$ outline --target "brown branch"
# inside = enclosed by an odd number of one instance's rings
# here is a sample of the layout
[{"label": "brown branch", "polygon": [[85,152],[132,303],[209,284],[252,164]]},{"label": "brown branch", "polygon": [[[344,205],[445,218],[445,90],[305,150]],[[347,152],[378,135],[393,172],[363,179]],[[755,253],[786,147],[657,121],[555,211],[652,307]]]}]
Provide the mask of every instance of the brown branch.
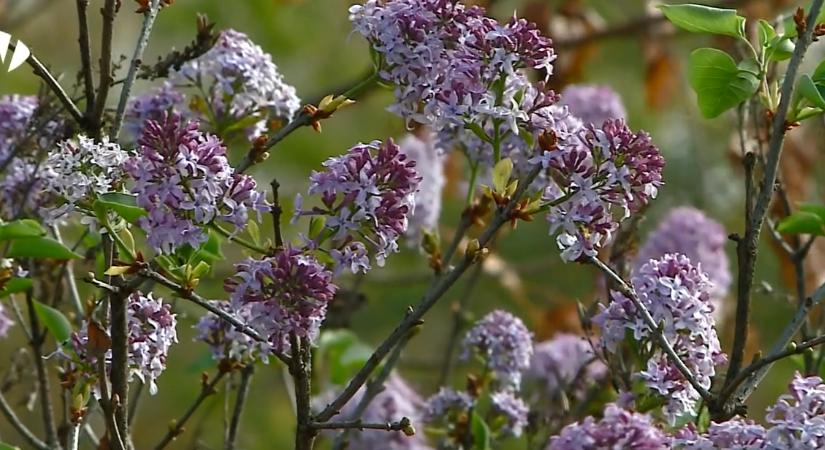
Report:
[{"label": "brown branch", "polygon": [[293,331],[290,336],[292,356],[292,364],[290,371],[293,378],[296,400],[296,409],[297,423],[295,439],[295,450],[312,450],[318,431],[312,427],[311,404],[311,353],[309,340],[305,338],[299,339]]},{"label": "brown branch", "polygon": [[232,416],[225,444],[225,450],[234,450],[243,410],[245,406],[251,384],[252,377],[254,372],[254,364],[249,364],[241,370],[241,380],[236,398]]},{"label": "brown branch", "polygon": [[[740,259],[739,285],[737,303],[737,321],[735,331],[734,346],[731,352],[731,362],[726,379],[726,387],[736,378],[743,357],[747,334],[748,313],[760,235],[773,195],[783,148],[783,143],[787,127],[786,120],[792,99],[794,85],[799,67],[811,42],[817,18],[823,6],[823,0],[813,0],[805,31],[798,37],[793,55],[790,59],[781,89],[780,101],[771,126],[771,133],[761,186],[751,213],[747,223],[744,240],[741,244],[742,250],[737,251],[745,260]],[[740,404],[750,395],[740,391],[733,400]],[[725,415],[732,415],[735,405],[721,404]]]},{"label": "brown branch", "polygon": [[319,430],[351,430],[353,429],[362,431],[366,429],[381,430],[390,432],[393,431],[398,431],[409,432],[411,429],[411,422],[407,417],[403,417],[402,419],[396,422],[378,423],[367,423],[360,420],[350,421],[334,422],[316,423],[312,424],[312,428]]},{"label": "brown branch", "polygon": [[99,83],[93,117],[91,119],[91,124],[92,130],[97,137],[102,136],[102,125],[103,117],[108,97],[109,91],[113,83],[112,70],[112,46],[114,21],[117,9],[118,0],[106,0],[105,4],[101,11],[103,22],[101,43],[100,70]]},{"label": "brown branch", "polygon": [[[43,80],[52,92],[56,95],[58,99],[77,123],[83,125],[85,122],[83,115],[67,93],[60,84],[37,57],[31,52],[26,62],[31,66],[35,74]],[[13,43],[9,43],[9,48],[15,50],[17,46]]]},{"label": "brown branch", "polygon": [[82,67],[82,74],[84,81],[84,87],[86,106],[86,110],[85,115],[87,119],[90,116],[94,105],[95,92],[91,62],[91,54],[87,12],[89,4],[89,0],[76,0],[77,8],[79,35],[78,40],[80,51]]},{"label": "brown branch", "polygon": [[33,353],[33,357],[35,365],[41,406],[41,411],[46,437],[46,443],[51,448],[55,448],[59,446],[56,423],[53,414],[53,410],[48,372],[45,366],[42,348],[47,334],[45,329],[41,329],[39,319],[35,311],[33,295],[30,289],[26,294],[26,301],[29,315],[32,338],[29,343]]}]

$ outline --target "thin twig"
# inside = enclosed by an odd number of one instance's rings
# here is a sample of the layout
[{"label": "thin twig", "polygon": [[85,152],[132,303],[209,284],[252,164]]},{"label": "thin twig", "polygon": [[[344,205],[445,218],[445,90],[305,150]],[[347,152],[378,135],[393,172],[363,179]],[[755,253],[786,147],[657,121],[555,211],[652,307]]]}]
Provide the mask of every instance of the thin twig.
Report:
[{"label": "thin twig", "polygon": [[160,8],[160,0],[151,0],[149,7],[145,12],[142,28],[133,54],[129,69],[122,88],[113,124],[110,133],[110,140],[116,141],[120,133],[122,126],[126,108],[132,88],[142,61],[144,51],[147,46],[152,29]]},{"label": "thin twig", "polygon": [[[807,318],[809,311],[825,299],[825,284],[823,284],[799,306],[791,321],[785,328],[780,336],[774,344],[765,360],[773,361],[775,357],[785,351]],[[730,401],[734,402],[733,406],[744,403],[750,395],[764,378],[772,366],[770,362],[755,369],[748,377],[744,378],[738,376],[725,386],[719,396],[719,403],[723,406]]]},{"label": "thin twig", "polygon": [[[376,349],[364,365],[355,375],[344,390],[320,413],[316,416],[316,420],[322,422],[327,421],[337,414],[340,410],[357,392],[367,380],[372,372],[396,345],[400,341],[406,336],[410,329],[418,325],[423,317],[453,285],[476,260],[472,257],[465,257],[458,265],[434,281],[420,302]],[[519,184],[511,199],[504,208],[500,208],[493,217],[491,222],[478,239],[480,248],[484,248],[493,238],[501,227],[510,220],[510,216],[516,204],[524,194],[527,188],[539,174],[541,167],[535,167]]]},{"label": "thin twig", "polygon": [[[408,341],[412,338],[415,333],[415,329],[412,329],[405,338],[400,341],[393,350],[379,373],[373,379],[366,383],[366,387],[363,394],[351,415],[347,419],[351,421],[359,421],[371,403],[385,388],[385,383],[391,374],[398,362],[402,352]],[[350,430],[346,430],[335,437],[333,444],[333,450],[341,450],[346,448],[347,440]]]},{"label": "thin twig", "polygon": [[[37,76],[44,80],[47,85],[78,124],[84,124],[84,118],[82,114],[71,98],[55,78],[35,55],[32,51],[26,61],[30,65]],[[15,50],[17,46],[13,43],[9,43],[9,48]]]},{"label": "thin twig", "polygon": [[639,299],[632,287],[629,285],[609,267],[596,257],[590,257],[590,262],[597,267],[616,284],[618,290],[624,295],[629,298],[636,308],[659,346],[665,353],[670,361],[679,371],[683,376],[701,396],[704,400],[709,400],[711,396],[707,389],[700,384],[690,370],[678,355],[652,316],[643,303]]},{"label": "thin twig", "polygon": [[33,447],[39,450],[49,450],[51,447],[41,440],[31,432],[17,416],[0,391],[0,410],[2,410],[3,414],[15,430]]},{"label": "thin twig", "polygon": [[452,322],[446,349],[444,355],[439,378],[438,386],[442,386],[446,384],[454,365],[454,355],[465,320],[465,313],[466,307],[478,282],[483,271],[483,262],[477,265],[469,276],[464,292],[457,303],[455,303],[452,313]]},{"label": "thin twig", "polygon": [[249,364],[241,370],[241,379],[236,398],[232,416],[230,423],[225,445],[225,450],[234,450],[243,411],[245,406],[254,372],[254,364]]},{"label": "thin twig", "polygon": [[54,419],[50,387],[47,368],[45,366],[42,348],[47,334],[46,329],[41,329],[38,316],[35,311],[33,295],[30,289],[26,294],[26,299],[30,321],[30,328],[32,335],[30,342],[37,375],[42,417],[46,434],[46,443],[51,448],[59,448],[58,438],[56,424]]},{"label": "thin twig", "polygon": [[281,223],[282,209],[279,198],[279,191],[280,185],[276,178],[273,178],[270,184],[273,194],[273,200],[271,208],[271,213],[273,221],[273,230],[276,248],[282,248],[284,244],[282,234]]},{"label": "thin twig", "polygon": [[160,442],[153,448],[156,450],[161,450],[174,440],[184,431],[184,427],[186,423],[197,410],[204,401],[207,398],[216,392],[216,386],[227,373],[221,369],[210,381],[202,380],[202,385],[201,392],[186,412],[177,420],[171,423],[169,429]]},{"label": "thin twig", "polygon": [[377,423],[368,423],[360,420],[336,422],[314,423],[312,424],[312,428],[319,430],[363,430],[367,429],[389,431],[402,431],[409,430],[411,425],[410,420],[406,417],[404,417],[397,422]]},{"label": "thin twig", "polygon": [[[180,297],[190,301],[216,315],[230,324],[237,330],[257,341],[264,342],[265,340],[259,333],[230,314],[214,306],[206,299],[194,292],[167,278],[161,274],[149,268],[140,269],[139,276],[155,281],[173,291]],[[283,362],[288,365],[289,363],[289,358],[282,354],[276,352],[276,356]]]},{"label": "thin twig", "polygon": [[80,51],[82,67],[82,73],[84,81],[84,88],[86,107],[86,118],[90,116],[94,107],[94,102],[95,94],[91,60],[91,55],[89,31],[87,13],[89,0],[76,0],[77,8],[79,35],[78,40]]},{"label": "thin twig", "polygon": [[106,105],[110,88],[113,82],[112,71],[112,46],[114,22],[118,0],[106,0],[105,4],[101,11],[103,19],[102,35],[101,40],[100,70],[99,83],[96,98],[94,113],[91,121],[91,125],[96,136],[100,138],[104,112]]},{"label": "thin twig", "polygon": [[[736,377],[742,361],[747,337],[747,326],[750,297],[753,281],[759,238],[773,195],[787,127],[786,119],[791,102],[797,72],[811,41],[817,18],[825,0],[814,0],[811,6],[806,29],[798,38],[782,84],[780,101],[771,126],[771,133],[761,186],[747,224],[741,252],[740,269],[734,344],[731,353],[731,362],[728,370],[725,386],[729,385]],[[723,405],[728,411],[732,411],[729,405]]]}]

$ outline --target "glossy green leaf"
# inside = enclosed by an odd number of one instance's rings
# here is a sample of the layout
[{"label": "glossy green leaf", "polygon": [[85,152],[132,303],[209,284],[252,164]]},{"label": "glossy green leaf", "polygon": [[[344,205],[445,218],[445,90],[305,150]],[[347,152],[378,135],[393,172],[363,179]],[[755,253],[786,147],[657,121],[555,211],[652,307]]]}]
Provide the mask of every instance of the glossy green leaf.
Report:
[{"label": "glossy green leaf", "polygon": [[141,217],[148,213],[137,205],[135,196],[122,193],[107,193],[102,195],[95,202],[95,207],[102,207],[107,210],[115,213],[130,223],[134,223]]},{"label": "glossy green leaf", "polygon": [[31,258],[40,259],[47,258],[63,260],[72,259],[78,259],[82,257],[54,239],[46,237],[30,237],[28,238],[16,239],[12,241],[6,257],[15,258]]},{"label": "glossy green leaf", "polygon": [[689,64],[689,79],[691,86],[697,94],[698,105],[703,116],[707,118],[715,118],[725,111],[738,105],[750,97],[758,90],[759,78],[748,70],[744,70],[738,67],[731,56],[720,50],[709,48],[700,48],[691,53]]},{"label": "glossy green leaf", "polygon": [[684,4],[680,5],[660,5],[659,8],[672,23],[677,26],[691,32],[717,34],[740,38],[745,36],[745,18],[737,14],[736,10],[716,8],[702,5]]},{"label": "glossy green leaf", "polygon": [[489,427],[483,418],[475,410],[472,414],[471,423],[471,430],[473,438],[473,448],[476,450],[490,450],[491,433]]},{"label": "glossy green leaf", "polygon": [[15,277],[8,280],[0,291],[0,299],[9,295],[26,291],[32,287],[33,283],[32,279],[28,278],[21,278]]},{"label": "glossy green leaf", "polygon": [[806,211],[798,211],[784,219],[778,224],[777,229],[780,233],[795,234],[800,234],[825,235],[825,222],[818,214]]},{"label": "glossy green leaf", "polygon": [[825,108],[825,99],[815,83],[809,75],[802,75],[799,79],[797,88],[801,96],[810,102],[811,104],[820,108]]},{"label": "glossy green leaf", "polygon": [[0,241],[6,241],[21,238],[27,238],[44,236],[46,232],[39,223],[29,219],[23,219],[10,222],[0,225]]},{"label": "glossy green leaf", "polygon": [[37,316],[42,323],[55,338],[59,342],[66,342],[70,337],[72,332],[72,328],[68,319],[58,310],[34,300],[34,309]]},{"label": "glossy green leaf", "polygon": [[821,205],[810,203],[804,203],[799,205],[798,210],[802,211],[815,214],[825,223],[825,205]]}]

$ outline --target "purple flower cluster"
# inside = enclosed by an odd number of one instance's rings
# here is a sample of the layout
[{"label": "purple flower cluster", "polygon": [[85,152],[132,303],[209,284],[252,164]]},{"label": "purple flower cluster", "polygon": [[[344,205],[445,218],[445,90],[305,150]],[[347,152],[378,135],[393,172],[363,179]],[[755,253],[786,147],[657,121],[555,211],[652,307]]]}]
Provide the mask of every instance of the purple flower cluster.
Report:
[{"label": "purple flower cluster", "polygon": [[595,85],[568,85],[561,93],[561,102],[569,108],[570,113],[586,124],[592,124],[598,127],[606,121],[626,118],[626,110],[619,95],[614,90],[607,86]]},{"label": "purple flower cluster", "polygon": [[13,220],[21,216],[27,215],[40,217],[47,211],[39,207],[47,203],[48,196],[45,192],[42,167],[26,158],[13,158],[8,163],[0,180],[0,218],[6,220]]},{"label": "purple flower cluster", "polygon": [[[178,342],[176,331],[177,319],[171,311],[171,305],[163,303],[161,299],[154,299],[151,293],[147,295],[137,292],[128,297],[127,314],[128,349],[128,363],[131,376],[136,376],[144,383],[148,383],[152,394],[157,392],[156,380],[165,369],[169,350],[172,344]],[[96,357],[89,352],[89,341],[88,328],[85,323],[79,331],[74,333],[70,340],[70,344],[78,358],[78,362],[85,366],[85,370],[92,374],[96,373]],[[111,359],[111,350],[107,350],[105,357],[108,364]]]},{"label": "purple flower cluster", "polygon": [[668,438],[663,431],[656,426],[648,415],[627,411],[611,404],[606,407],[603,418],[597,420],[589,416],[581,422],[571,424],[562,429],[559,435],[552,438],[547,450],[592,450],[613,449],[662,450],[669,448]]},{"label": "purple flower cluster", "polygon": [[491,394],[492,406],[492,412],[499,417],[503,418],[503,425],[500,431],[503,435],[517,437],[521,435],[523,430],[528,424],[529,407],[518,397],[512,391],[501,391]]},{"label": "purple flower cluster", "polygon": [[235,265],[236,274],[225,281],[225,290],[230,293],[231,307],[242,317],[248,318],[247,324],[267,338],[274,351],[285,354],[290,352],[290,334],[294,333],[300,338],[307,338],[311,341],[315,340],[325,317],[328,305],[338,288],[332,282],[332,273],[314,258],[296,249],[286,247],[273,256],[258,260],[250,258]]},{"label": "purple flower cluster", "polygon": [[[268,362],[268,357],[272,350],[271,345],[267,342],[257,341],[239,330],[227,321],[212,313],[206,313],[198,322],[195,327],[197,333],[195,340],[205,342],[209,347],[213,357],[216,361],[228,360],[238,362],[243,364],[250,363],[258,359]],[[251,308],[233,308],[231,302],[225,301],[211,301],[212,305],[236,318],[242,323],[251,323]]]},{"label": "purple flower cluster", "polygon": [[230,222],[238,233],[248,222],[249,209],[259,214],[270,210],[264,194],[256,190],[256,181],[249,176],[235,173],[228,162],[224,145],[216,136],[204,134],[195,122],[184,123],[179,115],[164,115],[163,121],[147,120],[139,145],[138,155],[131,158],[125,163],[125,171],[135,181],[131,191],[137,195],[138,205],[147,210],[148,215],[140,219],[140,225],[147,232],[149,244],[159,252],[170,253],[187,244],[195,248],[207,240],[207,234],[201,227],[211,224],[214,220],[219,219]]},{"label": "purple flower cluster", "polygon": [[682,450],[709,450],[717,448],[751,450],[784,450],[819,449],[825,447],[825,386],[821,378],[815,376],[806,378],[797,373],[789,385],[789,394],[781,396],[773,406],[769,408],[766,420],[768,427],[738,418],[722,423],[711,425],[706,433],[700,435],[692,429],[682,429],[673,440],[674,448]]},{"label": "purple flower cluster", "polygon": [[505,311],[497,310],[490,313],[476,323],[465,337],[462,343],[462,359],[467,360],[473,355],[478,355],[495,376],[497,382],[501,387],[519,389],[522,373],[529,368],[533,351],[532,334],[520,319]]},{"label": "purple flower cluster", "polygon": [[431,424],[450,423],[455,416],[465,413],[474,405],[475,401],[470,395],[465,392],[457,391],[449,388],[441,387],[439,392],[428,398],[424,404],[422,411],[422,420],[426,423]]},{"label": "purple flower cluster", "polygon": [[[715,326],[707,276],[696,268],[685,255],[668,254],[659,259],[651,260],[636,272],[632,280],[633,287],[640,301],[650,313],[656,323],[663,323],[663,333],[702,387],[709,388],[715,372],[715,366],[725,362],[726,358],[721,349]],[[647,387],[667,400],[664,410],[666,416],[672,421],[679,415],[686,413],[694,414],[696,401],[700,398],[698,393],[652,341],[650,328],[644,321],[631,300],[621,293],[612,292],[612,302],[595,317],[594,322],[602,329],[602,345],[613,354],[624,340],[628,332],[632,332],[632,339],[651,355],[646,367],[637,375]]]},{"label": "purple flower cluster", "polygon": [[408,135],[399,142],[400,151],[411,161],[415,162],[415,168],[421,179],[418,190],[414,193],[414,211],[409,215],[406,236],[412,245],[418,245],[424,232],[431,232],[436,231],[441,210],[442,192],[446,181],[444,175],[444,157],[441,151],[436,147],[433,136],[429,133],[421,138],[412,134]]},{"label": "purple flower cluster", "polygon": [[678,253],[686,255],[698,268],[706,273],[713,284],[710,292],[715,303],[727,295],[732,279],[725,247],[727,240],[727,235],[723,226],[697,209],[689,207],[680,207],[672,210],[664,217],[657,227],[648,237],[635,259],[634,270],[638,270],[647,260],[659,258],[668,253]]},{"label": "purple flower cluster", "polygon": [[[555,56],[550,39],[541,36],[535,26],[515,17],[504,25],[486,16],[481,7],[468,7],[458,2],[446,0],[400,0],[389,2],[370,0],[364,4],[350,7],[350,18],[356,31],[365,37],[382,59],[380,77],[396,86],[396,104],[389,109],[407,119],[441,128],[447,125],[463,126],[465,121],[481,123],[489,119],[502,120],[517,134],[514,127],[516,119],[523,114],[516,100],[526,80],[518,71],[527,68],[536,68],[550,74]],[[510,82],[510,78],[521,78],[521,83]]]},{"label": "purple flower cluster", "polygon": [[132,141],[136,141],[139,137],[147,120],[162,121],[165,114],[182,114],[186,107],[184,94],[174,88],[170,82],[164,82],[162,85],[133,97],[127,106],[124,119],[124,130],[126,134]]},{"label": "purple flower cluster", "polygon": [[575,261],[587,256],[594,256],[600,246],[608,241],[620,222],[639,209],[657,195],[658,187],[662,185],[662,171],[665,160],[645,132],[633,133],[622,120],[606,121],[601,127],[590,125],[568,142],[544,154],[540,158],[545,166],[552,171],[554,181],[546,189],[542,197],[553,205],[547,217],[551,233],[558,233],[557,242],[562,252],[562,258],[567,261]]},{"label": "purple flower cluster", "polygon": [[[756,450],[765,448],[766,431],[764,427],[751,421],[737,417],[722,423],[711,423],[706,433],[700,434],[690,425],[677,431],[671,442],[671,447],[681,450],[712,450],[719,449],[742,450]],[[783,447],[776,447],[777,450]]]},{"label": "purple flower cluster", "polygon": [[415,169],[416,164],[390,139],[385,144],[375,140],[369,144],[360,144],[352,148],[344,155],[331,158],[324,162],[325,171],[313,172],[310,178],[309,194],[320,194],[322,206],[303,212],[301,197],[296,198],[296,219],[301,216],[324,216],[326,220],[326,229],[331,230],[332,254],[336,261],[337,270],[348,268],[354,272],[369,270],[368,249],[374,252],[378,265],[382,266],[388,255],[398,251],[397,239],[408,229],[408,218],[415,206],[414,197],[421,180]]},{"label": "purple flower cluster", "polygon": [[584,337],[565,333],[561,333],[546,341],[536,344],[531,362],[530,369],[525,373],[525,377],[537,383],[545,396],[553,401],[563,394],[567,396],[579,399],[583,398],[588,388],[604,379],[607,375],[607,368],[603,362],[596,357],[591,346]]},{"label": "purple flower cluster", "polygon": [[5,95],[0,97],[0,164],[4,164],[7,159],[12,156],[13,146],[23,137],[38,106],[38,98],[33,96]]},{"label": "purple flower cluster", "polygon": [[797,372],[789,385],[789,393],[780,397],[774,406],[768,409],[766,420],[770,425],[766,438],[768,444],[764,448],[773,449],[817,449],[825,447],[825,385],[819,376],[803,377]]},{"label": "purple flower cluster", "polygon": [[[364,388],[360,389],[353,399],[347,403],[341,412],[341,416],[347,420],[362,420],[366,423],[389,423],[397,421],[404,417],[408,418],[414,424],[420,420],[420,412],[423,402],[417,392],[411,388],[403,378],[397,374],[393,373],[384,384],[384,389],[372,399],[369,405],[360,417],[355,417],[357,406],[363,397]],[[366,429],[349,435],[349,448],[364,450],[430,450],[422,433],[417,433],[412,436],[406,436],[402,431],[390,432]]]},{"label": "purple flower cluster", "polygon": [[267,127],[267,118],[289,120],[300,107],[300,101],[296,95],[295,88],[285,83],[283,77],[269,55],[242,33],[234,30],[224,30],[213,48],[203,55],[182,65],[180,69],[169,74],[171,83],[176,86],[194,86],[207,93],[206,102],[220,124],[224,126],[237,122],[247,117],[257,117],[261,119],[248,130],[248,135],[256,137],[265,132]]},{"label": "purple flower cluster", "polygon": [[123,178],[123,166],[130,156],[117,143],[111,142],[105,137],[99,142],[80,134],[76,139],[62,141],[49,154],[43,165],[43,173],[41,177],[44,181],[46,191],[62,200],[62,204],[50,210],[48,214],[48,220],[56,220],[75,210],[79,203],[85,203],[88,208],[98,195],[118,190]]}]

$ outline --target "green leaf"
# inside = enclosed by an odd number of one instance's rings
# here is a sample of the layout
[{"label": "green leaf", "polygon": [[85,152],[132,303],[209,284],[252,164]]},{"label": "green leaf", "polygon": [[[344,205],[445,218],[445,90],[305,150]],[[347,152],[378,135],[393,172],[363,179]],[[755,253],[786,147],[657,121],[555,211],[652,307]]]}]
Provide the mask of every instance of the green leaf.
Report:
[{"label": "green leaf", "polygon": [[825,60],[823,60],[817,67],[814,71],[811,77],[815,84],[820,85],[825,84]]},{"label": "green leaf", "polygon": [[766,54],[768,58],[774,61],[783,61],[791,58],[795,49],[795,45],[793,41],[787,37],[779,36],[774,39],[767,48]]},{"label": "green leaf", "polygon": [[257,223],[250,219],[247,223],[247,231],[251,238],[253,243],[260,246],[260,230]]},{"label": "green leaf", "polygon": [[55,338],[60,343],[67,341],[70,337],[72,332],[72,328],[68,319],[58,310],[44,304],[38,301],[34,301],[34,306],[35,312],[39,319],[43,324]]},{"label": "green leaf", "polygon": [[745,18],[738,15],[735,9],[724,9],[692,4],[685,4],[681,5],[660,5],[659,8],[672,23],[677,26],[691,32],[717,34],[740,38],[745,37]]},{"label": "green leaf", "polygon": [[78,259],[82,257],[54,239],[46,237],[28,237],[12,241],[6,257],[15,258],[33,258],[38,259],[49,258],[62,260],[73,259]]},{"label": "green leaf", "polygon": [[0,225],[0,241],[5,241],[14,239],[44,236],[46,232],[39,223],[29,219],[22,219]]},{"label": "green leaf", "polygon": [[492,182],[495,192],[500,193],[504,192],[511,176],[514,166],[512,160],[508,158],[503,158],[494,166],[492,177]]},{"label": "green leaf", "polygon": [[8,444],[0,442],[0,450],[20,450],[20,448],[15,446],[12,446]]},{"label": "green leaf", "polygon": [[141,217],[146,215],[147,213],[144,209],[137,206],[136,197],[134,196],[122,193],[107,193],[102,195],[95,202],[95,208],[102,207],[107,210],[115,213],[130,223],[134,223]]},{"label": "green leaf", "polygon": [[800,77],[798,83],[798,89],[800,94],[813,105],[821,108],[825,108],[825,100],[817,87],[811,77],[805,74]]},{"label": "green leaf", "polygon": [[776,32],[774,28],[770,23],[763,19],[759,19],[758,23],[759,27],[759,41],[762,46],[766,46],[777,36]]},{"label": "green leaf", "polygon": [[720,50],[709,48],[701,48],[691,52],[689,64],[689,79],[691,86],[697,94],[698,105],[703,116],[707,118],[715,118],[725,111],[738,105],[749,98],[758,90],[759,78],[748,70],[743,70],[738,67],[731,56]]},{"label": "green leaf", "polygon": [[787,217],[780,222],[777,227],[778,232],[790,234],[810,234],[820,236],[825,235],[825,222],[818,214],[800,210]]},{"label": "green leaf", "polygon": [[21,278],[15,277],[8,280],[0,291],[0,299],[9,295],[26,291],[32,287],[33,283],[32,279],[28,278]]},{"label": "green leaf", "polygon": [[314,216],[310,218],[309,228],[309,232],[308,234],[311,239],[315,239],[317,237],[322,233],[325,228],[326,220],[326,216]]},{"label": "green leaf", "polygon": [[803,203],[798,206],[798,210],[802,211],[815,214],[825,223],[825,205],[820,205],[809,203]]},{"label": "green leaf", "polygon": [[473,411],[471,421],[471,430],[473,438],[474,450],[490,450],[490,429],[485,421],[477,412]]},{"label": "green leaf", "polygon": [[332,330],[323,332],[319,341],[318,357],[325,361],[329,370],[330,381],[334,384],[343,385],[359,370],[372,354],[372,349],[361,341],[354,333],[348,330]]}]

